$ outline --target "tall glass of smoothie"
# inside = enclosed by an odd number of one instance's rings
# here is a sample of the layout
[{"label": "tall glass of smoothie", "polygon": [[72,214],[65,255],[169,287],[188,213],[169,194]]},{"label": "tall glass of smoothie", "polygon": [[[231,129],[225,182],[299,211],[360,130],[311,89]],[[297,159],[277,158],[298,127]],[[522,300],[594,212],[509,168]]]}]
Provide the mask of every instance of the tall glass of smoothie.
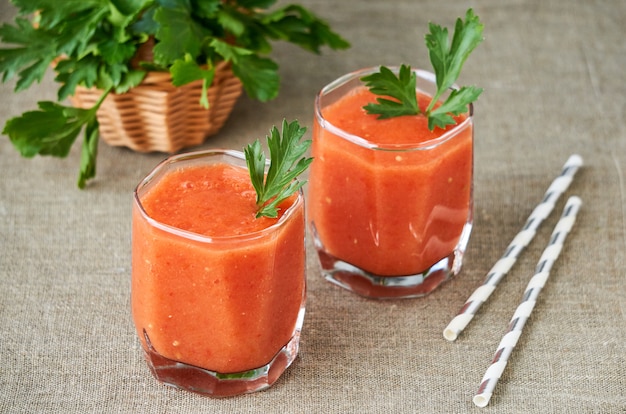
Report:
[{"label": "tall glass of smoothie", "polygon": [[[379,69],[370,68],[347,74],[324,87],[316,98],[312,150],[313,162],[310,170],[307,208],[309,223],[324,276],[330,281],[366,297],[381,298],[417,297],[427,294],[460,270],[472,227],[473,141],[472,104],[466,113],[455,117],[457,124],[429,131],[426,116],[419,115],[380,119],[366,112],[362,107],[377,100],[360,79]],[[420,108],[426,107],[436,89],[434,73],[414,69],[417,77],[417,95]]]},{"label": "tall glass of smoothie", "polygon": [[300,191],[281,203],[277,218],[256,218],[255,191],[251,183],[243,153],[229,150],[214,150],[172,156],[156,167],[137,187],[134,194],[132,229],[132,315],[147,362],[154,376],[167,385],[213,396],[229,396],[261,390],[273,384],[297,356],[305,308],[305,225],[303,196]]}]

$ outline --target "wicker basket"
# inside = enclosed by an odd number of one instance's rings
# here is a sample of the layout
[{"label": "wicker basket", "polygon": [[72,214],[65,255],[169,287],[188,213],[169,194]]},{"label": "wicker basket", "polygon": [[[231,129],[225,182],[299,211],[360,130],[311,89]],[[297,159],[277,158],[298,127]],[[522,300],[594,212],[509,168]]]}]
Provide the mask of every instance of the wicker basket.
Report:
[{"label": "wicker basket", "polygon": [[[177,88],[171,84],[171,75],[166,72],[149,72],[141,84],[122,94],[110,93],[102,104],[97,113],[100,136],[109,144],[115,146],[125,146],[140,152],[148,152],[155,151],[173,153],[185,148],[202,144],[208,136],[217,133],[226,121],[242,91],[242,83],[233,74],[229,64],[222,62],[217,65],[214,80],[208,91],[209,109],[204,109],[199,103],[202,91],[202,81],[196,81]],[[103,92],[93,88],[89,89],[78,86],[71,100],[75,107],[92,108]]]}]

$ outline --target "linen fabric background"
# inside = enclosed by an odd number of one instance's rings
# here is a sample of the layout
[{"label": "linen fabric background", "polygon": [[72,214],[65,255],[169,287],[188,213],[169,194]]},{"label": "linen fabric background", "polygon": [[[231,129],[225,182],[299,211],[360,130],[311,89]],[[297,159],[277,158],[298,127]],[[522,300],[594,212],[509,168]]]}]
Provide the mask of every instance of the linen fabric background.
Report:
[{"label": "linen fabric background", "polygon": [[[278,99],[265,105],[242,96],[224,129],[196,150],[217,147],[240,149],[286,118],[311,127],[314,97],[321,87],[343,74],[364,67],[405,63],[424,68],[430,67],[423,39],[429,20],[449,27],[472,6],[485,24],[485,40],[469,58],[458,83],[479,85],[486,90],[475,106],[475,225],[461,274],[425,298],[393,301],[366,300],[323,281],[311,244],[308,251],[308,302],[299,358],[270,390],[228,399],[214,399],[165,387],[151,377],[134,331],[129,308],[131,194],[135,186],[166,154],[141,154],[100,143],[97,178],[82,192],[75,187],[80,145],[75,145],[68,159],[22,159],[5,135],[0,142],[0,412],[13,413],[259,413],[460,413],[481,411],[471,402],[568,196],[579,195],[585,203],[519,342],[485,412],[510,413],[626,413],[626,344],[624,279],[626,266],[626,77],[626,3],[621,0],[413,1],[301,0],[352,43],[351,50],[313,56],[291,45],[277,44],[272,56],[279,62],[282,86]],[[572,153],[580,154],[586,163],[519,261],[456,343],[445,342],[441,332],[495,263]],[[15,95],[14,80],[0,86],[0,122],[35,108],[37,100],[55,100],[57,87],[50,73],[41,84]],[[0,0],[0,20],[10,22],[16,12],[7,0]]]}]

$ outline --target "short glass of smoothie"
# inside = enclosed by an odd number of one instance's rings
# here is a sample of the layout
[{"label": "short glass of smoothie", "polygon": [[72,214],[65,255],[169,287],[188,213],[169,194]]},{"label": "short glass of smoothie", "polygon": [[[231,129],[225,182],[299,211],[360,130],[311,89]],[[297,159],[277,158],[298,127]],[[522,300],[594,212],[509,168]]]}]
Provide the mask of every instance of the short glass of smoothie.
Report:
[{"label": "short glass of smoothie", "polygon": [[[375,72],[379,68],[368,68],[348,74],[325,86],[316,97],[311,166],[307,199],[308,221],[324,276],[327,280],[363,296],[374,298],[418,297],[427,294],[460,270],[472,227],[473,213],[473,108],[470,104],[466,113],[454,117],[457,124],[429,131],[426,116],[420,115],[381,119],[364,111],[363,106],[376,101],[376,96],[366,88],[361,78]],[[426,107],[436,89],[435,74],[421,70],[414,70],[417,78],[417,95],[420,108]]]},{"label": "short glass of smoothie", "polygon": [[132,220],[132,275],[131,298],[133,319],[150,370],[159,381],[177,388],[217,397],[237,395],[262,390],[272,385],[296,358],[305,310],[305,219],[303,195],[300,191],[281,203],[277,218],[256,217],[256,197],[242,151],[212,150],[172,156],[161,163],[138,185],[134,193]]}]

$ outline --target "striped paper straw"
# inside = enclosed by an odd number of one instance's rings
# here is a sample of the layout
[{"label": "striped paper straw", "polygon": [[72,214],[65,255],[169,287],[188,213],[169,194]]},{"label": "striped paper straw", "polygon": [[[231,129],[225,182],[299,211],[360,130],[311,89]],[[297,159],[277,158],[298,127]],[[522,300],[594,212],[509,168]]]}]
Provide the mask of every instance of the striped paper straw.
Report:
[{"label": "striped paper straw", "polygon": [[548,279],[550,270],[560,253],[566,238],[572,228],[582,202],[580,198],[573,196],[568,199],[562,215],[553,232],[549,244],[545,249],[536,267],[534,275],[529,282],[523,295],[523,299],[517,308],[509,324],[507,333],[503,336],[490,366],[483,377],[477,393],[473,399],[474,404],[480,407],[484,407],[488,404],[494,389],[521,334],[524,326],[535,306],[538,295]]},{"label": "striped paper straw", "polygon": [[444,338],[450,341],[454,341],[470,322],[482,304],[490,297],[497,285],[511,269],[519,255],[534,237],[538,228],[545,218],[549,216],[560,196],[564,193],[571,183],[575,174],[583,164],[583,160],[580,155],[574,154],[569,157],[559,176],[555,178],[546,192],[542,201],[533,210],[522,229],[509,244],[503,255],[495,264],[489,272],[483,284],[474,291],[457,314],[443,331]]}]

